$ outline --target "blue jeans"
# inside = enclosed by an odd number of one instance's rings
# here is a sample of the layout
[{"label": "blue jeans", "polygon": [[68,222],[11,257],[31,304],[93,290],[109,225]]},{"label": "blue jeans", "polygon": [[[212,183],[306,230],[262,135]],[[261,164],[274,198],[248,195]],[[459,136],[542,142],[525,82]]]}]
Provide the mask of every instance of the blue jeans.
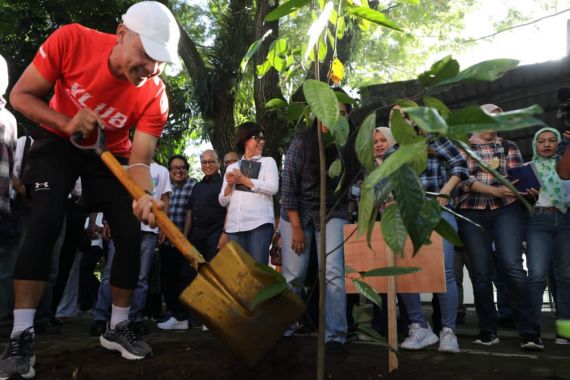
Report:
[{"label": "blue jeans", "polygon": [[[447,292],[437,294],[441,311],[441,326],[450,328],[455,330],[456,324],[457,307],[458,303],[457,286],[455,279],[454,264],[455,247],[451,243],[444,239],[443,246],[445,273]],[[427,327],[427,322],[421,308],[420,294],[416,293],[408,293],[399,295],[407,310],[410,322],[414,323],[418,323],[423,327]],[[442,214],[442,218],[446,220],[456,231],[457,229],[457,224],[454,216],[445,210]]]},{"label": "blue jeans", "polygon": [[[533,319],[528,299],[530,289],[526,273],[522,265],[522,243],[524,231],[524,214],[520,206],[516,203],[498,209],[490,210],[460,210],[461,215],[480,225],[481,229],[468,222],[459,219],[459,231],[467,250],[474,291],[476,311],[478,316],[480,329],[487,332],[496,333],[498,317],[494,302],[492,282],[494,269],[494,262],[493,255],[495,254],[500,265],[504,269],[510,298],[510,304],[515,322],[520,334],[539,334],[539,320]],[[492,243],[495,242],[495,250],[493,254]]]},{"label": "blue jeans", "polygon": [[505,269],[501,265],[498,259],[496,254],[494,254],[494,260],[495,268],[493,278],[493,283],[496,289],[497,299],[496,305],[499,319],[511,319],[513,314],[510,305],[510,301],[507,278],[505,273]]},{"label": "blue jeans", "polygon": [[[152,265],[158,238],[157,234],[143,232],[141,243],[140,269],[137,284],[132,297],[129,315],[129,319],[133,321],[141,321],[142,319],[148,293],[148,276]],[[93,320],[110,320],[112,300],[112,296],[110,282],[110,275],[113,258],[115,253],[115,249],[113,241],[109,241],[107,259],[100,286],[96,305],[93,311]]]},{"label": "blue jeans", "polygon": [[[333,218],[326,223],[326,249],[327,253],[326,268],[325,336],[326,342],[335,341],[345,343],[347,334],[346,303],[344,269],[343,226],[347,223],[347,219]],[[304,229],[305,241],[305,249],[301,254],[297,255],[291,247],[292,239],[292,228],[290,223],[281,218],[279,226],[282,238],[282,257],[283,263],[282,272],[289,285],[295,293],[302,295],[304,282],[307,274],[311,249],[312,236],[315,236],[317,245],[317,253],[320,248],[319,233],[311,224]],[[328,252],[334,248],[334,252]]]},{"label": "blue jeans", "polygon": [[249,231],[243,231],[235,233],[228,233],[229,240],[235,241],[247,252],[253,257],[256,262],[267,265],[269,262],[269,249],[274,231],[274,225],[269,222]]},{"label": "blue jeans", "polygon": [[543,294],[548,281],[549,271],[552,264],[557,295],[558,318],[563,319],[570,319],[570,213],[563,214],[559,212],[551,213],[544,213],[538,209],[535,215],[528,216],[526,233],[527,243],[527,265],[529,273],[530,292],[530,302],[533,318],[539,318],[542,306]]}]

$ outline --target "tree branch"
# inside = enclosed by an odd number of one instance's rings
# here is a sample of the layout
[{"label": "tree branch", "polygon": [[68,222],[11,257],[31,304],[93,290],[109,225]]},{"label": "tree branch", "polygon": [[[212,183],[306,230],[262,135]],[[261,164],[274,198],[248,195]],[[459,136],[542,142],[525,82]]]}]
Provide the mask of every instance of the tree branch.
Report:
[{"label": "tree branch", "polygon": [[193,78],[205,77],[207,70],[201,55],[198,50],[197,46],[188,34],[182,27],[179,23],[180,35],[179,50],[179,54],[183,61],[192,79]]},{"label": "tree branch", "polygon": [[527,26],[534,24],[546,19],[554,17],[566,12],[570,11],[570,8],[568,8],[553,14],[547,15],[529,22],[516,25],[503,29],[491,34],[484,36],[472,39],[461,40],[462,42],[467,43],[475,42],[481,40],[493,37],[497,35],[508,31]]}]

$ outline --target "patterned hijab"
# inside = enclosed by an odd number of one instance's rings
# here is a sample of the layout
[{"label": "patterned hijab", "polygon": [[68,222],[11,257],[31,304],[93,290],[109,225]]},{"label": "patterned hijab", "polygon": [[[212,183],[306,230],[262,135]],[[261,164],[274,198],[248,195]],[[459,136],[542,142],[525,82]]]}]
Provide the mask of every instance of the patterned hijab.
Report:
[{"label": "patterned hijab", "polygon": [[545,158],[538,155],[536,146],[538,137],[545,132],[551,132],[555,135],[558,142],[561,142],[561,136],[559,131],[553,128],[547,127],[541,129],[535,133],[532,141],[533,157],[533,161],[536,167],[542,183],[542,187],[540,192],[547,196],[553,206],[562,212],[566,214],[567,208],[565,204],[566,200],[566,191],[561,179],[558,175],[556,169],[556,157]]}]

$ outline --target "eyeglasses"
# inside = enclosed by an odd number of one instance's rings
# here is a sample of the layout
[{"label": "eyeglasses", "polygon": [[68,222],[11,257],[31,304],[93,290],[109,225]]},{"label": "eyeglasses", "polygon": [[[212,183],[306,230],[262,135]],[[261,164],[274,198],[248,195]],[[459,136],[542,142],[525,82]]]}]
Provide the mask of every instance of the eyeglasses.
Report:
[{"label": "eyeglasses", "polygon": [[184,171],[182,172],[189,170],[184,166],[171,166],[170,169],[172,171]]},{"label": "eyeglasses", "polygon": [[261,140],[265,141],[265,138],[263,134],[261,132],[260,134],[251,136],[250,139],[255,139],[255,140],[258,144]]},{"label": "eyeglasses", "polygon": [[214,165],[218,162],[214,160],[202,160],[201,163],[203,165]]},{"label": "eyeglasses", "polygon": [[224,161],[224,165],[226,165],[226,166],[234,163],[238,161],[235,159],[229,159],[231,160],[226,160]]}]

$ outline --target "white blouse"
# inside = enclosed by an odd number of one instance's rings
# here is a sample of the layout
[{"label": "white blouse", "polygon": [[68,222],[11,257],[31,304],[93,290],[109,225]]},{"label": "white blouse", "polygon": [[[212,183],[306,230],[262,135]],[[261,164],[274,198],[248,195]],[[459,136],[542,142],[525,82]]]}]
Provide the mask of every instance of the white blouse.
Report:
[{"label": "white blouse", "polygon": [[[227,208],[227,213],[225,227],[225,231],[229,233],[243,232],[252,230],[264,224],[269,223],[274,224],[275,220],[273,202],[273,195],[277,193],[279,186],[279,176],[277,166],[275,160],[270,157],[255,156],[250,160],[260,162],[261,165],[258,179],[250,179],[254,185],[251,192],[234,190],[226,196],[223,195],[228,184],[225,176],[224,176],[222,188],[218,198],[220,205]],[[228,166],[225,173],[228,173],[239,168],[241,160]]]}]

